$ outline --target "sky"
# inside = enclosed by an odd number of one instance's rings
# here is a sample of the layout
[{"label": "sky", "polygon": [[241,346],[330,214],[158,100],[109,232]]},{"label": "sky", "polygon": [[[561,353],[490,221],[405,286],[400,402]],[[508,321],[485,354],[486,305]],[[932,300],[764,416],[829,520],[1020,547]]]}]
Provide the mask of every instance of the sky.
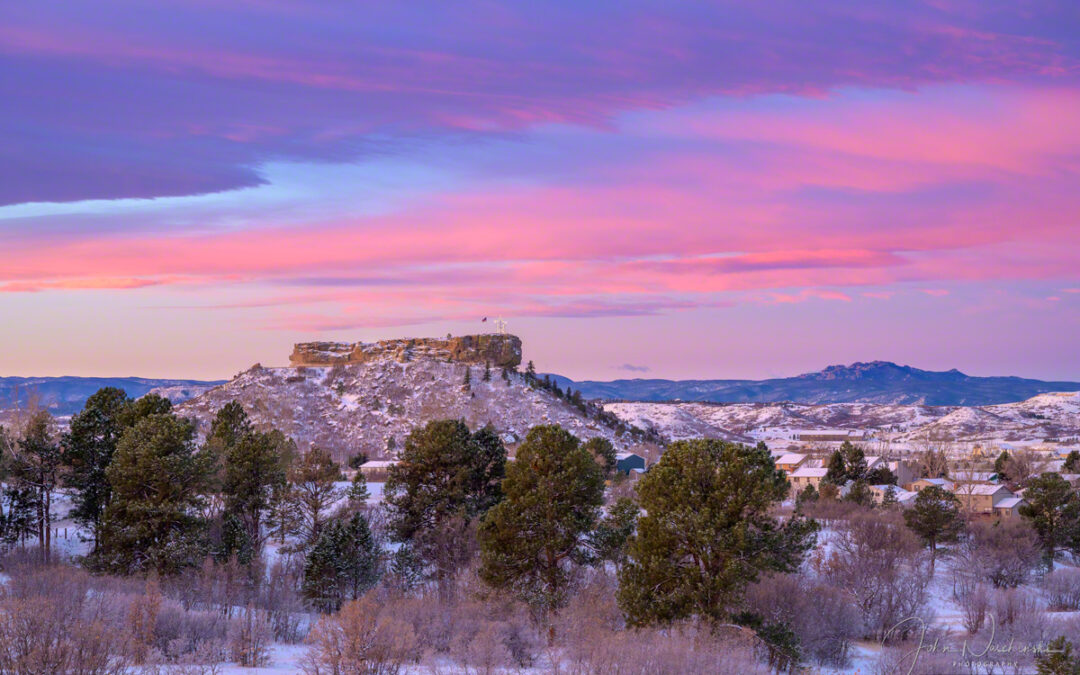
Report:
[{"label": "sky", "polygon": [[581,379],[775,377],[861,360],[885,359],[928,368],[1080,381],[1080,5],[1070,0],[719,1],[370,2],[275,0],[43,0],[0,7],[0,375],[128,375],[224,379],[254,364],[284,365],[293,342],[483,333],[501,316],[539,369]]}]

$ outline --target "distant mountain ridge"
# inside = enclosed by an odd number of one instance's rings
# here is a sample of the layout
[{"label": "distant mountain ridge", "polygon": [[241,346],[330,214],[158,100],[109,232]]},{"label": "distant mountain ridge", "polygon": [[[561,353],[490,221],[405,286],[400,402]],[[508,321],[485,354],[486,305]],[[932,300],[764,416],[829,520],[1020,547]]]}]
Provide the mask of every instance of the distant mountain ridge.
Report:
[{"label": "distant mountain ridge", "polygon": [[35,397],[40,406],[57,416],[70,415],[82,409],[87,398],[103,387],[116,387],[124,390],[130,397],[137,398],[155,390],[176,402],[201,394],[205,390],[225,382],[176,379],[162,379],[131,377],[85,377],[61,376],[57,377],[0,377],[0,410],[10,410],[25,406]]},{"label": "distant mountain ridge", "polygon": [[611,381],[574,381],[559,375],[552,376],[561,388],[571,387],[589,399],[644,401],[691,401],[729,403],[767,403],[787,401],[810,404],[855,403],[962,406],[982,406],[1021,401],[1043,393],[1065,391],[1080,391],[1080,383],[1063,381],[1052,382],[1008,376],[1002,377],[969,376],[955,369],[944,371],[929,371],[885,361],[874,361],[830,366],[820,371],[791,377],[760,380],[695,380],[623,379]]}]

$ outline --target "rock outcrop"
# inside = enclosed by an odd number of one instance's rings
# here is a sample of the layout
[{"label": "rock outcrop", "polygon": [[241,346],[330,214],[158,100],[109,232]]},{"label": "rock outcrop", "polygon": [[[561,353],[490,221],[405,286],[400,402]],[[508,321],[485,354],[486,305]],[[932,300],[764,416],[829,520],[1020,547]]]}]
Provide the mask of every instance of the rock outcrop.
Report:
[{"label": "rock outcrop", "polygon": [[522,342],[517,336],[502,334],[483,334],[443,338],[406,338],[367,343],[312,342],[296,344],[290,358],[291,366],[322,366],[342,364],[361,364],[376,360],[391,359],[401,362],[408,362],[415,358],[437,359],[469,364],[488,364],[496,368],[514,368],[521,364]]}]

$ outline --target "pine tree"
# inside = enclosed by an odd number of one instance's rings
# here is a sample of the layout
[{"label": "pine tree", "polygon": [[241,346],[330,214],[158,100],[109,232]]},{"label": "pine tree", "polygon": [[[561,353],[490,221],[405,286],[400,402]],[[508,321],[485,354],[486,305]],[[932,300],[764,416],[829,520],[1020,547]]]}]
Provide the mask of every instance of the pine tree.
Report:
[{"label": "pine tree", "polygon": [[300,520],[303,539],[309,545],[314,544],[318,539],[330,507],[343,495],[335,484],[340,476],[340,469],[327,451],[313,447],[294,463],[289,472],[290,492]]},{"label": "pine tree", "polygon": [[808,484],[796,497],[796,510],[801,512],[805,505],[817,502],[819,498],[818,492],[812,484]]},{"label": "pine tree", "polygon": [[506,450],[498,434],[488,426],[471,434],[465,422],[458,420],[436,420],[412,431],[406,439],[398,461],[390,470],[384,489],[384,500],[390,508],[390,522],[396,541],[411,542],[417,558],[434,567],[435,578],[443,582],[455,571],[468,551],[470,525],[501,499],[500,482],[505,474]]},{"label": "pine tree", "polygon": [[894,486],[890,484],[886,489],[882,498],[881,505],[885,509],[899,507],[899,502],[896,494],[896,490]]},{"label": "pine tree", "polygon": [[921,490],[915,498],[913,506],[903,514],[907,526],[925,541],[931,552],[931,570],[934,566],[938,543],[956,540],[964,528],[964,521],[960,511],[960,504],[955,495],[937,486],[930,486]]},{"label": "pine tree", "polygon": [[377,583],[379,576],[379,554],[367,520],[362,513],[355,513],[347,522],[339,519],[331,520],[322,530],[317,541],[308,554],[305,561],[302,591],[317,609],[327,613],[339,610],[344,601],[357,599]]},{"label": "pine tree", "polygon": [[370,497],[370,493],[367,484],[366,478],[362,471],[358,470],[355,475],[348,490],[347,497],[351,504],[355,507],[361,507],[365,506],[367,501]]},{"label": "pine tree", "polygon": [[[565,605],[576,564],[583,561],[585,537],[595,529],[603,499],[603,473],[593,456],[581,446],[577,438],[559,426],[538,426],[532,428],[518,450],[517,460],[508,466],[503,486],[505,497],[484,516],[480,526],[481,565],[480,576],[491,587],[505,591],[528,605],[544,620]],[[553,638],[553,627],[549,625],[549,640]]]},{"label": "pine tree", "polygon": [[52,496],[58,484],[61,461],[61,449],[55,438],[55,423],[48,411],[39,411],[32,416],[17,444],[17,452],[12,463],[12,476],[17,484],[30,492],[35,513],[33,521],[37,528],[36,533],[43,562],[48,562],[51,556],[52,516]]},{"label": "pine tree", "polygon": [[1063,636],[1059,636],[1047,645],[1045,650],[1035,656],[1036,671],[1038,675],[1080,675],[1080,659],[1073,655],[1073,644]]},{"label": "pine tree", "polygon": [[602,437],[595,437],[586,441],[582,445],[583,449],[590,453],[601,467],[602,467],[605,477],[609,478],[615,473],[617,465],[617,454],[615,449],[611,442]]},{"label": "pine tree", "polygon": [[287,484],[274,486],[271,491],[265,522],[268,536],[278,543],[279,547],[284,547],[288,538],[299,533],[302,525],[302,520],[295,507],[296,499],[291,484]]},{"label": "pine tree", "polygon": [[467,364],[465,368],[465,373],[463,381],[463,390],[467,391],[471,390],[471,368]]},{"label": "pine tree", "polygon": [[1010,456],[1007,451],[1002,451],[995,460],[994,466],[994,470],[1000,480],[1008,481],[1007,470],[1010,460]]},{"label": "pine tree", "polygon": [[[528,361],[525,375],[527,379],[531,381],[536,379],[536,370],[534,364],[532,360]],[[547,376],[545,376],[545,382],[549,381],[548,380]]]},{"label": "pine tree", "polygon": [[111,461],[120,437],[125,428],[121,421],[125,409],[132,403],[123,389],[107,387],[99,390],[88,398],[82,411],[71,418],[68,431],[63,437],[61,442],[63,462],[67,468],[66,483],[71,490],[73,507],[70,515],[75,521],[89,530],[95,548],[97,544],[102,514],[111,497],[111,490],[106,474],[106,470]]},{"label": "pine tree", "polygon": [[844,441],[841,445],[839,450],[844,459],[845,473],[845,479],[857,481],[864,479],[867,471],[867,466],[865,458],[865,453],[861,446],[852,444],[848,441]]},{"label": "pine tree", "polygon": [[208,479],[207,463],[194,452],[194,427],[191,422],[166,414],[149,414],[123,433],[107,473],[112,491],[112,499],[103,515],[101,535],[98,548],[91,557],[92,566],[116,574],[131,574],[155,570],[162,575],[170,575],[197,564],[205,552],[203,536],[206,524],[200,514],[203,503],[202,494]]},{"label": "pine tree", "polygon": [[485,382],[490,382],[491,378],[490,362],[485,362],[485,366],[484,373],[482,379]]},{"label": "pine tree", "polygon": [[766,571],[791,572],[797,569],[815,542],[816,523],[802,518],[780,521],[771,510],[785,498],[790,488],[784,473],[777,469],[768,451],[711,439],[672,442],[657,464],[636,484],[639,502],[644,514],[638,521],[637,534],[628,545],[629,561],[620,569],[618,600],[631,625],[665,624],[692,616],[715,624],[726,622],[741,601],[745,588]]},{"label": "pine tree", "polygon": [[1064,470],[1068,473],[1080,473],[1080,451],[1073,450],[1068,453],[1063,466]]},{"label": "pine tree", "polygon": [[423,563],[414,553],[410,544],[402,544],[394,553],[391,560],[391,583],[397,588],[404,592],[408,592],[420,585],[423,580]]},{"label": "pine tree", "polygon": [[617,567],[621,566],[626,559],[626,546],[636,527],[640,509],[634,500],[624,497],[619,499],[608,509],[608,513],[601,519],[592,533],[588,535],[592,563],[611,562]]},{"label": "pine tree", "polygon": [[1080,496],[1058,473],[1045,473],[1031,481],[1024,493],[1025,503],[1019,509],[1020,515],[1030,521],[1041,541],[1048,560],[1052,560],[1058,551],[1065,548],[1080,550]]},{"label": "pine tree", "polygon": [[847,480],[847,470],[843,454],[837,449],[830,457],[827,467],[827,472],[823,480],[825,482],[836,486],[840,486],[845,484]]},{"label": "pine tree", "polygon": [[847,493],[844,498],[845,501],[867,507],[871,506],[873,502],[872,494],[869,489],[868,485],[862,480],[855,480],[851,485]]},{"label": "pine tree", "polygon": [[261,550],[263,545],[262,529],[264,518],[270,509],[274,492],[286,483],[287,467],[295,452],[295,444],[278,431],[264,432],[250,431],[237,440],[236,444],[228,448],[224,458],[224,474],[223,491],[225,498],[225,513],[235,517],[241,524],[256,556]]}]

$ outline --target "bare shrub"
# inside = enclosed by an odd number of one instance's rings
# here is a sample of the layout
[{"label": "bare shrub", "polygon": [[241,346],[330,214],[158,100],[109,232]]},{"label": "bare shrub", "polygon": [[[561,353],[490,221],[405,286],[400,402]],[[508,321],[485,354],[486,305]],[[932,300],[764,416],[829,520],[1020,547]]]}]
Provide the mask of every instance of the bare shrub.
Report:
[{"label": "bare shrub", "polygon": [[851,645],[863,632],[863,623],[858,609],[848,595],[841,590],[800,574],[774,574],[762,579],[748,588],[745,602],[748,610],[761,617],[765,623],[786,625],[797,636],[802,654],[822,665],[845,666],[848,662]]},{"label": "bare shrub", "polygon": [[964,628],[971,634],[978,632],[984,625],[990,605],[990,591],[978,575],[959,569],[954,574],[953,596],[962,611]]},{"label": "bare shrub", "polygon": [[307,638],[311,648],[300,663],[306,675],[397,675],[407,661],[415,661],[418,647],[415,634],[409,624],[380,612],[379,603],[371,593],[360,599],[346,603],[338,613],[320,619]]},{"label": "bare shrub", "polygon": [[1074,568],[1059,568],[1046,575],[1043,580],[1041,586],[1048,603],[1050,609],[1057,611],[1071,611],[1080,610],[1080,569]]},{"label": "bare shrub", "polygon": [[864,514],[838,524],[833,553],[818,563],[824,582],[849,594],[861,613],[867,636],[879,640],[904,639],[909,629],[905,623],[898,632],[891,630],[904,619],[926,614],[927,590],[931,577],[928,555],[917,538],[894,515]]},{"label": "bare shrub", "polygon": [[1027,581],[1042,559],[1042,549],[1037,535],[1027,522],[1016,520],[1001,520],[993,522],[979,521],[972,522],[969,527],[969,535],[960,547],[957,566],[981,576],[998,588],[1013,588]]},{"label": "bare shrub", "polygon": [[1033,624],[1036,620],[1041,618],[1042,608],[1038,598],[1032,591],[1022,588],[1010,588],[996,590],[991,599],[991,605],[994,618],[998,627],[1019,623]]},{"label": "bare shrub", "polygon": [[610,631],[598,627],[567,647],[564,662],[553,667],[552,672],[568,675],[681,675],[685,673],[707,673],[719,675],[748,675],[769,673],[769,669],[758,661],[754,652],[755,638],[745,632],[733,632],[730,637],[723,638],[689,626],[678,626],[665,630],[650,629]]},{"label": "bare shrub", "polygon": [[266,613],[249,606],[244,611],[241,616],[236,619],[230,627],[228,641],[230,658],[243,667],[262,667],[270,664],[270,644],[272,640],[272,633]]},{"label": "bare shrub", "polygon": [[297,558],[276,561],[270,568],[268,578],[261,588],[260,605],[266,609],[268,618],[275,640],[290,643],[299,642],[302,638],[302,627],[304,622],[305,604],[298,590],[302,577],[302,566]]}]

